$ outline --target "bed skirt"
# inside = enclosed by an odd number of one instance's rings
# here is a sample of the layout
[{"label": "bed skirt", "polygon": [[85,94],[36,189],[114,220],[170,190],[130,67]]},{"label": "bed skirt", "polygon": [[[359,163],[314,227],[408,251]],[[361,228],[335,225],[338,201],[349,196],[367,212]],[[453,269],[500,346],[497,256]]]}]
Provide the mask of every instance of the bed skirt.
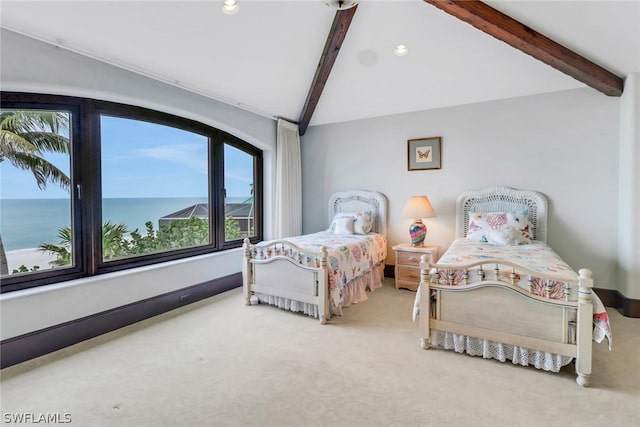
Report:
[{"label": "bed skirt", "polygon": [[531,365],[535,367],[546,371],[557,372],[564,366],[570,363],[574,358],[565,356],[495,342],[437,330],[431,330],[431,345],[460,353],[465,353],[475,356],[481,356],[487,359],[493,358],[502,362],[509,360],[514,364],[525,366]]},{"label": "bed skirt", "polygon": [[[381,287],[384,276],[384,263],[380,263],[370,271],[359,276],[353,279],[342,288],[342,303],[337,305],[330,301],[330,315],[342,315],[342,309],[348,307],[353,304],[368,300],[366,290],[372,291]],[[318,306],[314,304],[306,303],[281,297],[260,293],[254,293],[257,301],[278,307],[289,311],[300,312],[312,317],[318,318]]]}]

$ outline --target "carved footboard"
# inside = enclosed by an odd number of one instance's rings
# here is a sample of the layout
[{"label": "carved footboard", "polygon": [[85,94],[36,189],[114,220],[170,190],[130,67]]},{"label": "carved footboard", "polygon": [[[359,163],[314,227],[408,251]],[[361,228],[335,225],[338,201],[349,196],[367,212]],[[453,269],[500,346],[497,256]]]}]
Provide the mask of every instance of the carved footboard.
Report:
[{"label": "carved footboard", "polygon": [[329,298],[328,283],[327,250],[325,246],[318,251],[305,250],[286,240],[273,241],[252,246],[247,238],[243,246],[244,250],[243,273],[243,295],[247,305],[251,305],[251,298],[258,293],[289,299],[318,306],[318,316],[322,324],[326,323],[329,318]]},{"label": "carved footboard", "polygon": [[[549,353],[571,357],[576,359],[577,384],[587,386],[591,370],[592,348],[592,314],[591,289],[593,285],[590,270],[580,269],[578,280],[559,284],[553,276],[530,271],[516,263],[507,260],[491,259],[461,265],[441,264],[429,264],[427,257],[423,255],[421,265],[420,302],[420,326],[421,346],[428,350],[433,329]],[[528,285],[525,290],[517,284],[518,279],[528,276]],[[471,269],[478,279],[469,279]],[[577,301],[569,296],[575,294],[577,288]],[[430,275],[433,268],[437,272]]]}]

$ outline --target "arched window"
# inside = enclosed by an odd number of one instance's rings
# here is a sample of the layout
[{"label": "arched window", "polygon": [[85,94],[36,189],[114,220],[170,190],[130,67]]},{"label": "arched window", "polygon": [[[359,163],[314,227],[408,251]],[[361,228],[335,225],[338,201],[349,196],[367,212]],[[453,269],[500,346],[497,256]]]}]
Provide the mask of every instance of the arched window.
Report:
[{"label": "arched window", "polygon": [[262,151],[230,134],[195,121],[140,107],[73,97],[4,92],[2,96],[0,155],[0,252],[2,292],[9,291],[188,257],[241,246],[245,236],[256,242],[262,238]]}]

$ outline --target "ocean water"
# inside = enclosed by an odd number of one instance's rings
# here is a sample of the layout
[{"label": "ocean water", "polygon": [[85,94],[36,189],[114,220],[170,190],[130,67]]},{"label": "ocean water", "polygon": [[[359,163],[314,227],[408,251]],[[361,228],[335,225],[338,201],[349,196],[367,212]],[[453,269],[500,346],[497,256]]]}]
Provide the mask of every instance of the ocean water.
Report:
[{"label": "ocean water", "polygon": [[[70,225],[71,219],[70,201],[66,199],[1,199],[0,204],[0,233],[6,251],[38,247],[42,243],[59,244],[58,231],[62,227]],[[158,226],[158,219],[164,216],[197,203],[207,203],[207,198],[109,198],[103,200],[103,222],[122,223],[127,225],[130,232],[137,228],[142,232],[145,228],[144,224],[148,221],[152,221],[156,230]],[[227,202],[236,201],[229,198]],[[237,199],[245,200],[247,197]]]}]

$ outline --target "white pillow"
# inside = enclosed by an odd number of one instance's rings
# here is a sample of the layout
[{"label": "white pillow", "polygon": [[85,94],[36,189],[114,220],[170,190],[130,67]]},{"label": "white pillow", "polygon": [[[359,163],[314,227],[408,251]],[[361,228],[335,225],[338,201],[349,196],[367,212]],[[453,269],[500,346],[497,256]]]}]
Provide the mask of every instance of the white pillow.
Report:
[{"label": "white pillow", "polygon": [[351,213],[337,213],[332,220],[330,227],[326,230],[332,232],[336,233],[335,232],[336,228],[336,223],[339,219],[346,218],[352,218],[353,220],[353,214]]},{"label": "white pillow", "polygon": [[362,211],[358,212],[343,212],[335,214],[330,226],[327,231],[336,233],[336,220],[347,217],[354,219],[353,233],[358,234],[367,234],[372,231],[375,220],[375,215],[371,212],[365,212]]},{"label": "white pillow", "polygon": [[335,220],[335,229],[334,234],[354,234],[354,219],[351,217],[345,216],[347,217],[342,217]]},{"label": "white pillow", "polygon": [[517,245],[524,244],[528,243],[523,236],[520,230],[516,227],[512,225],[508,225],[500,229],[494,230],[490,230],[488,237],[489,243],[499,245]]}]

